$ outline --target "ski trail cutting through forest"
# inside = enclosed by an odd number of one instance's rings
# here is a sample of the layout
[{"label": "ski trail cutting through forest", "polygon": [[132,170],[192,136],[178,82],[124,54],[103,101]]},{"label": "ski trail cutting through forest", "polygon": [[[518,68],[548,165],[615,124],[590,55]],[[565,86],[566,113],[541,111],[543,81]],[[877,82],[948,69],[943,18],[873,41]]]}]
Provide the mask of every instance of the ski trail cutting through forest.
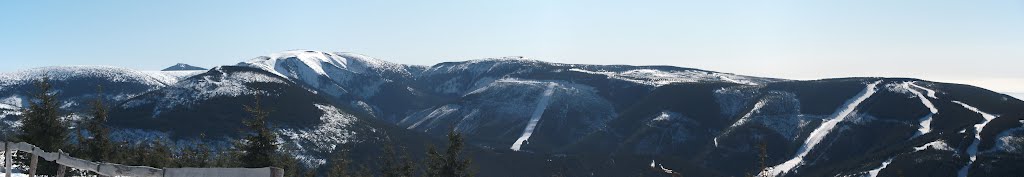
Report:
[{"label": "ski trail cutting through forest", "polygon": [[523,143],[527,141],[532,135],[535,128],[542,116],[547,107],[550,102],[551,97],[557,84],[553,83],[549,83],[546,90],[544,91],[535,108],[531,118],[525,128],[523,133],[511,147],[511,149],[515,151],[519,151]]},{"label": "ski trail cutting through forest", "polygon": [[811,133],[804,143],[798,150],[795,157],[781,164],[769,168],[759,174],[761,176],[776,176],[787,173],[803,163],[805,156],[819,143],[824,139],[839,122],[841,122],[852,113],[859,104],[871,96],[877,91],[876,86],[882,81],[878,81],[866,85],[866,87],[863,91],[853,98],[847,101],[845,105],[841,106],[838,111],[833,114],[830,119],[825,121]]}]

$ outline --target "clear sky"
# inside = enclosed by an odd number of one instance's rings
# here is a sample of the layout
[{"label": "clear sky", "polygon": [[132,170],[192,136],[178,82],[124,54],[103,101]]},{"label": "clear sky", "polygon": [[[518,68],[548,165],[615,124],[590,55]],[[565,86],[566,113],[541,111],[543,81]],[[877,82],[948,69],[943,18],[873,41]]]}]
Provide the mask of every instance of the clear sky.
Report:
[{"label": "clear sky", "polygon": [[525,56],[533,59],[567,63],[650,65],[671,65],[750,75],[797,79],[862,76],[911,77],[938,81],[974,84],[998,91],[1024,93],[1024,0],[907,0],[711,1],[639,1],[566,1],[534,0],[500,2],[492,1],[210,1],[194,0],[172,1],[1,1],[0,9],[0,72],[50,65],[110,65],[146,70],[156,70],[181,62],[205,67],[232,64],[258,56],[290,49],[355,52],[399,63],[429,65],[439,62],[503,56]]}]

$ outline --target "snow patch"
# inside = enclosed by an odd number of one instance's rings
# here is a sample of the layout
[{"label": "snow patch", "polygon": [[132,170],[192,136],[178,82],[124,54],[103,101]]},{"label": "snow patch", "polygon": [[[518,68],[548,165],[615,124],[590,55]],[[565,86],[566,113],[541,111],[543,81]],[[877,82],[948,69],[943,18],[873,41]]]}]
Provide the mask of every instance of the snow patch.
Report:
[{"label": "snow patch", "polygon": [[718,148],[718,138],[725,136],[731,133],[733,130],[749,121],[750,117],[754,114],[758,112],[764,106],[766,102],[765,100],[761,100],[754,104],[753,108],[748,112],[727,128],[724,132],[713,138],[714,146]]},{"label": "snow patch", "polygon": [[942,150],[949,151],[953,151],[955,150],[942,140],[937,140],[923,145],[922,146],[914,147],[915,151],[920,151],[928,149]]},{"label": "snow patch", "polygon": [[[1024,153],[1024,149],[1021,148],[1024,147],[1024,136],[1020,135],[1024,131],[1024,127],[1019,127],[1017,128],[1009,129],[1002,132],[996,137],[998,137],[996,146],[989,151],[997,151],[997,150],[1010,153],[1015,153],[1020,154]],[[1024,122],[1024,120],[1021,121]]]},{"label": "snow patch", "polygon": [[759,85],[759,81],[753,78],[729,74],[695,70],[673,71],[667,71],[652,69],[636,69],[619,72],[601,71],[593,71],[577,68],[571,68],[569,71],[600,75],[604,75],[610,78],[620,80],[651,86],[660,86],[675,83],[717,82],[723,82],[736,83],[746,85]]},{"label": "snow patch", "polygon": [[670,121],[673,116],[673,114],[677,114],[678,113],[674,113],[666,111],[662,111],[658,116],[651,120],[654,121]]},{"label": "snow patch", "polygon": [[[906,89],[920,99],[921,103],[929,109],[930,113],[922,118],[920,120],[918,132],[914,136],[914,137],[925,134],[929,133],[931,130],[931,123],[933,115],[937,114],[938,110],[930,100],[929,100],[920,92],[911,88],[913,86],[917,88],[924,88],[915,85],[911,82],[906,82],[901,85]],[[929,94],[934,94],[933,91],[927,90],[925,91],[929,91]]]},{"label": "snow patch", "polygon": [[653,169],[659,170],[667,174],[673,174],[674,172],[673,170],[665,168],[663,165],[664,164],[657,164],[654,159],[649,166]]},{"label": "snow patch", "polygon": [[803,165],[805,156],[819,143],[825,138],[838,123],[843,121],[847,117],[854,112],[856,107],[862,102],[874,94],[877,90],[877,85],[882,81],[877,81],[867,85],[863,91],[853,98],[847,101],[846,104],[840,107],[837,112],[832,115],[831,118],[825,121],[808,136],[804,143],[798,150],[795,157],[785,162],[769,168],[761,173],[760,175],[767,176],[778,176],[789,172],[798,166]]},{"label": "snow patch", "polygon": [[510,148],[515,151],[519,151],[523,143],[528,143],[527,141],[533,133],[535,128],[542,116],[547,107],[554,92],[555,87],[559,84],[553,83],[549,83],[546,90],[543,93],[539,99],[530,120],[527,125],[524,129],[523,133]]},{"label": "snow patch", "polygon": [[975,130],[975,134],[971,144],[968,147],[967,152],[970,157],[970,161],[963,167],[958,171],[958,177],[966,177],[968,173],[970,167],[976,159],[976,156],[978,151],[978,147],[980,143],[980,133],[987,124],[993,119],[997,117],[997,116],[980,111],[978,108],[974,107],[959,101],[952,101],[955,103],[959,104],[965,108],[975,112],[981,114],[984,119],[982,122],[974,125]]},{"label": "snow patch", "polygon": [[311,128],[283,128],[278,131],[283,139],[288,139],[297,148],[298,152],[311,153],[309,154],[299,154],[303,157],[301,160],[315,164],[320,165],[326,162],[326,159],[316,158],[312,153],[332,153],[338,144],[345,144],[352,140],[355,136],[355,132],[346,129],[357,120],[355,117],[345,113],[336,107],[327,105],[316,104],[315,106],[324,113],[319,119],[324,123]]},{"label": "snow patch", "polygon": [[877,168],[869,171],[868,173],[870,177],[877,177],[878,173],[883,169],[887,167],[892,161],[895,157],[896,156],[894,156],[883,162],[880,167]]},{"label": "snow patch", "polygon": [[917,85],[916,82],[911,82],[910,85],[919,89],[925,90],[926,91],[928,96],[934,99],[938,99],[936,95],[936,91]]}]

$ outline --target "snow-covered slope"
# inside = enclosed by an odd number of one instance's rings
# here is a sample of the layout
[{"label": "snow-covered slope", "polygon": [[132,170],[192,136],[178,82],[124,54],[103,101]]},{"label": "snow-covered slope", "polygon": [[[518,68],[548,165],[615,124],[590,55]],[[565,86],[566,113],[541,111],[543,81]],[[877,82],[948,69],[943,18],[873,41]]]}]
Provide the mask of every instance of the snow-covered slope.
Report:
[{"label": "snow-covered slope", "polygon": [[205,135],[207,141],[224,143],[237,138],[241,120],[249,116],[240,108],[259,99],[273,112],[269,121],[280,134],[282,144],[296,153],[308,165],[322,165],[338,146],[353,146],[353,155],[374,159],[385,141],[413,149],[436,143],[451,129],[464,134],[472,152],[482,158],[476,160],[483,176],[547,176],[547,172],[565,170],[561,174],[594,174],[598,176],[659,176],[677,174],[692,176],[740,176],[759,173],[782,176],[948,176],[960,173],[970,176],[1005,176],[1024,164],[1020,156],[1024,143],[1024,102],[977,87],[900,78],[847,78],[801,81],[757,77],[671,66],[592,65],[554,63],[517,57],[508,57],[441,63],[431,66],[401,65],[357,54],[298,50],[286,51],[208,70],[180,71],[140,71],[111,67],[51,67],[0,74],[0,128],[16,127],[18,108],[25,106],[33,89],[30,81],[51,77],[66,108],[82,107],[81,103],[96,98],[95,85],[103,86],[106,99],[112,106],[110,123],[117,139],[133,140],[159,137],[188,141]]},{"label": "snow-covered slope", "polygon": [[177,82],[178,78],[154,72],[146,72],[117,67],[99,66],[58,66],[29,69],[8,73],[0,73],[0,104],[4,104],[17,107],[25,106],[30,95],[35,94],[37,89],[34,83],[47,77],[57,93],[59,100],[63,101],[62,106],[66,108],[71,112],[76,112],[84,108],[86,101],[95,99],[100,88],[102,88],[103,100],[110,102],[116,102],[126,100],[130,98]]}]

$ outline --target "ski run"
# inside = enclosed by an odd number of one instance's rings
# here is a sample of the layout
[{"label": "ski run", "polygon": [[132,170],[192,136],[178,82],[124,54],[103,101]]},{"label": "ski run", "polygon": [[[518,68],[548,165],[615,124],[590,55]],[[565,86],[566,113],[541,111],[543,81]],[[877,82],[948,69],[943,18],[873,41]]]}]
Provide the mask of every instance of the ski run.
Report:
[{"label": "ski run", "polygon": [[515,151],[519,151],[522,145],[529,139],[547,107],[550,102],[551,97],[557,84],[553,83],[549,83],[546,89],[541,97],[540,97],[536,107],[527,125],[524,129],[523,133],[510,148]]},{"label": "ski run", "polygon": [[987,124],[993,119],[997,117],[997,116],[989,114],[979,110],[978,108],[969,105],[959,101],[952,101],[955,103],[959,104],[965,108],[980,114],[982,115],[984,119],[981,123],[975,124],[974,138],[971,143],[968,147],[967,152],[970,158],[970,159],[965,166],[961,168],[958,172],[958,177],[967,177],[968,173],[970,167],[976,159],[976,155],[978,151],[978,147],[980,143],[980,133],[985,126]]},{"label": "ski run", "polygon": [[826,120],[807,137],[803,145],[798,150],[795,157],[778,165],[769,168],[759,174],[759,176],[778,176],[786,173],[803,164],[804,158],[808,153],[830,133],[835,126],[853,113],[856,107],[862,102],[874,94],[877,90],[877,85],[882,81],[878,81],[866,85],[866,88],[860,93],[853,98],[847,101],[844,105],[840,107],[838,111],[833,114],[830,119]]}]

